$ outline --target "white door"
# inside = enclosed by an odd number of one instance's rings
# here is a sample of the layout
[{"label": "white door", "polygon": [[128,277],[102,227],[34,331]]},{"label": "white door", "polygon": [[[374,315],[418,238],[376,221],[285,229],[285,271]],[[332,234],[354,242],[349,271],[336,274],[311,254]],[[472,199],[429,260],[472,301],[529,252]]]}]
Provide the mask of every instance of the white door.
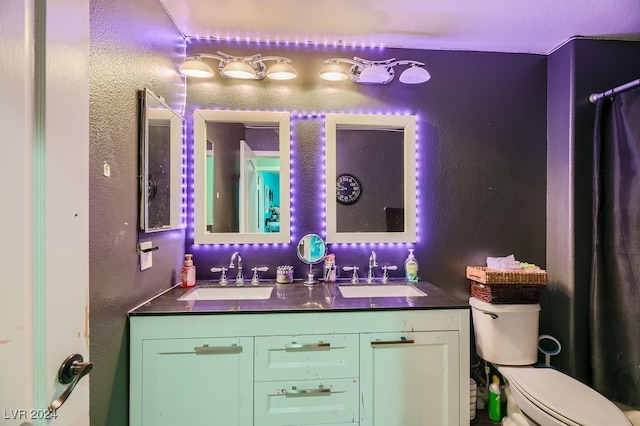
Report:
[{"label": "white door", "polygon": [[257,194],[257,172],[256,155],[246,143],[242,139],[240,142],[240,180],[239,184],[240,192],[239,198],[240,230],[241,233],[252,233],[259,232],[259,222]]},{"label": "white door", "polygon": [[53,415],[46,409],[68,387],[57,382],[59,365],[71,354],[79,354],[89,361],[88,222],[88,152],[89,140],[88,79],[89,23],[89,0],[3,0],[0,9],[0,53],[0,130],[2,137],[0,144],[0,193],[2,197],[2,232],[0,258],[3,281],[0,287],[0,423],[4,425],[43,424],[85,426],[89,424],[89,381],[87,376],[80,381],[66,402]]}]

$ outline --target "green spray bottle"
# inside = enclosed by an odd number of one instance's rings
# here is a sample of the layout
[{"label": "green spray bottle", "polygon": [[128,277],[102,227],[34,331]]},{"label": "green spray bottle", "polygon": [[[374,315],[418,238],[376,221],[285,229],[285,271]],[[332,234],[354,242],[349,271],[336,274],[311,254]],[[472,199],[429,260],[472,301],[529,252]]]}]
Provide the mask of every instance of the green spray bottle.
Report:
[{"label": "green spray bottle", "polygon": [[495,422],[499,422],[502,418],[501,405],[501,397],[500,382],[499,378],[495,375],[492,376],[492,382],[489,387],[488,398],[488,412],[490,420]]}]

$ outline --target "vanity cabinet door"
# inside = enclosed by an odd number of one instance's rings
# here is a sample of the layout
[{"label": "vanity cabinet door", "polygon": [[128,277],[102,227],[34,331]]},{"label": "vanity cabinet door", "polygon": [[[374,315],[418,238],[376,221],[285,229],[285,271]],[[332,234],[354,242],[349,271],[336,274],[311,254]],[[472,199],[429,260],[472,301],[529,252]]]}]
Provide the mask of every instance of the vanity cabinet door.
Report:
[{"label": "vanity cabinet door", "polygon": [[175,339],[144,340],[142,352],[142,378],[144,382],[141,399],[142,409],[142,425],[162,426],[189,425],[228,425],[251,426],[253,421],[253,337],[237,338]]},{"label": "vanity cabinet door", "polygon": [[460,421],[459,397],[460,393],[459,362],[460,358],[459,335],[457,331],[436,331],[430,332],[386,333],[365,333],[360,335],[360,378],[361,382],[360,417],[361,425],[374,426],[400,425],[405,426],[427,426],[458,425]]}]

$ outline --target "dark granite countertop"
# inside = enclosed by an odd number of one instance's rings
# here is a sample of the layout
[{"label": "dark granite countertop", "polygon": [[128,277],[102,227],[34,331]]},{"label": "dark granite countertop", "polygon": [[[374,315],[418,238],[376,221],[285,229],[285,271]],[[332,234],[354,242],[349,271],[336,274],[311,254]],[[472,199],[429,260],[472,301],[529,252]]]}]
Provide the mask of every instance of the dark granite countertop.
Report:
[{"label": "dark granite countertop", "polygon": [[[260,286],[274,286],[269,299],[258,300],[211,300],[181,301],[177,299],[193,289],[176,286],[161,294],[141,304],[130,311],[128,315],[209,314],[232,313],[273,313],[319,311],[396,310],[403,309],[469,309],[468,299],[456,298],[433,284],[426,282],[412,283],[413,286],[427,294],[427,297],[370,297],[344,298],[337,286],[363,286],[369,284],[352,284],[348,281],[328,284],[322,283],[307,286],[297,279],[294,283],[280,284],[273,282],[260,283]],[[210,282],[197,282],[196,288],[205,287],[221,287]],[[403,281],[393,281],[387,284],[376,283],[369,285],[382,286],[393,284],[407,284]],[[231,282],[227,287],[236,286]],[[248,282],[245,287],[253,287]]]}]

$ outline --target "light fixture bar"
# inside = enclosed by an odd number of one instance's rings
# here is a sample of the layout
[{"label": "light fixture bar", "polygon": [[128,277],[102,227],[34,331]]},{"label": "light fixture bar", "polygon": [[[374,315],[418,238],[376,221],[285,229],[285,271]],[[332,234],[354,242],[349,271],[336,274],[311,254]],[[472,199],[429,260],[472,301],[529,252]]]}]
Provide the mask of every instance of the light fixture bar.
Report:
[{"label": "light fixture bar", "polygon": [[[223,77],[228,78],[261,80],[267,77],[274,79],[283,80],[295,78],[298,74],[288,58],[276,56],[268,56],[264,57],[259,54],[248,56],[232,56],[218,50],[216,54],[203,53],[188,57],[178,70],[183,74],[193,77],[213,77],[213,70],[201,60],[204,58],[219,60],[218,73]],[[278,63],[274,66],[275,70],[267,69],[264,61],[277,61]]]},{"label": "light fixture bar", "polygon": [[[421,62],[410,60],[396,60],[395,58],[379,61],[373,61],[357,57],[352,59],[342,58],[332,58],[325,60],[325,64],[320,72],[320,77],[326,80],[335,81],[343,80],[349,78],[355,83],[366,84],[387,84],[393,80],[395,74],[394,67],[401,65],[408,65],[411,67],[404,71],[400,78],[401,82],[407,84],[416,84],[428,81],[431,77],[427,70],[424,68],[425,64]],[[347,73],[338,64],[345,63],[352,64]]]}]

